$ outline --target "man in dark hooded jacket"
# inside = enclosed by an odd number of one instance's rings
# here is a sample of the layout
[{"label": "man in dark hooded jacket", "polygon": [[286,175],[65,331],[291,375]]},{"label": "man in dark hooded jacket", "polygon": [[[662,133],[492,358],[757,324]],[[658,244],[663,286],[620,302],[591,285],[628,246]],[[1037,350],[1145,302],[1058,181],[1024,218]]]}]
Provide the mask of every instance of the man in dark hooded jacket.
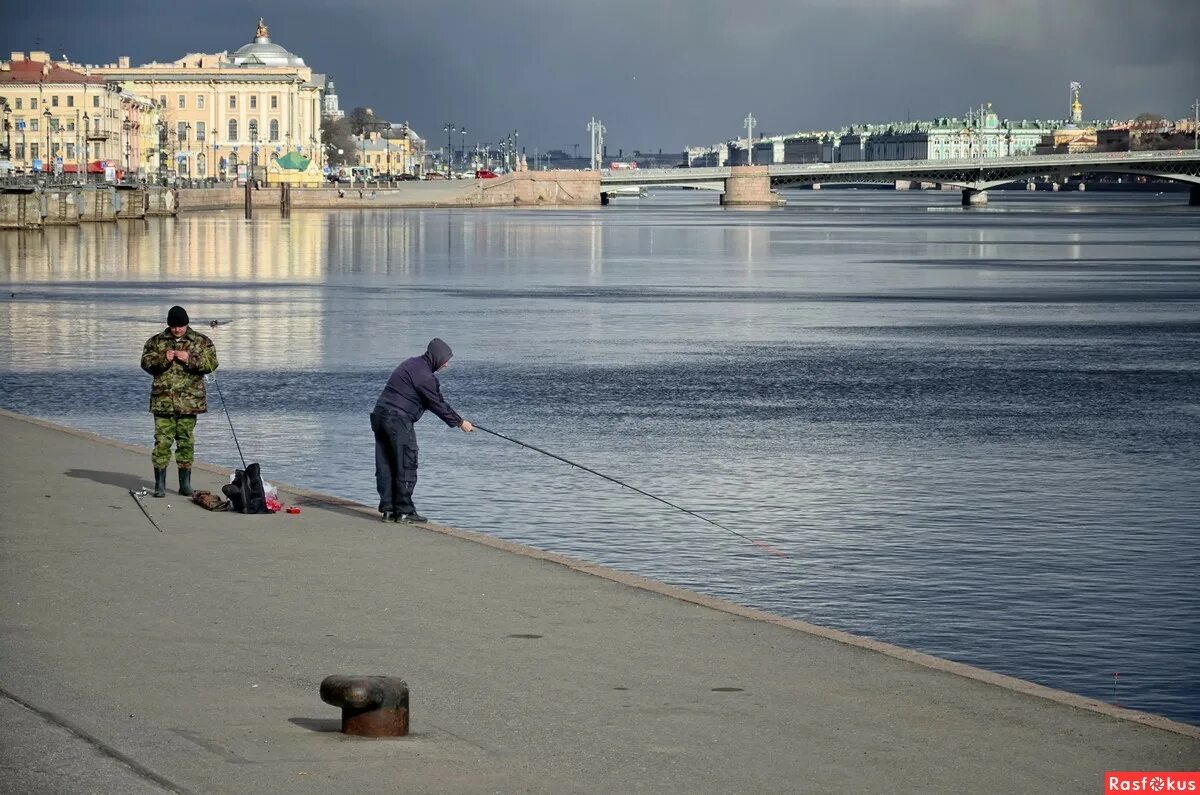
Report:
[{"label": "man in dark hooded jacket", "polygon": [[451,408],[442,397],[436,373],[446,368],[452,356],[451,347],[438,337],[430,341],[424,355],[407,359],[395,369],[379,397],[370,419],[375,441],[377,490],[380,496],[379,510],[384,520],[424,522],[425,518],[417,513],[412,497],[417,480],[418,446],[413,426],[428,409],[450,426],[472,433],[474,426]]}]

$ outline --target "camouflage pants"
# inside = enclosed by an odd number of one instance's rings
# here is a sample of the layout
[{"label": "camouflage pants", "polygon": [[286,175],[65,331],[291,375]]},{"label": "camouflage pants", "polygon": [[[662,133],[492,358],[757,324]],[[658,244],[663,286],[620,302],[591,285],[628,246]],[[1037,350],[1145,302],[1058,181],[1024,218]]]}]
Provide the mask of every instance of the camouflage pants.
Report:
[{"label": "camouflage pants", "polygon": [[179,468],[190,469],[194,458],[194,431],[196,424],[196,415],[161,415],[155,414],[154,445],[152,456],[153,468],[165,469],[171,461],[171,450],[174,443],[176,461]]}]

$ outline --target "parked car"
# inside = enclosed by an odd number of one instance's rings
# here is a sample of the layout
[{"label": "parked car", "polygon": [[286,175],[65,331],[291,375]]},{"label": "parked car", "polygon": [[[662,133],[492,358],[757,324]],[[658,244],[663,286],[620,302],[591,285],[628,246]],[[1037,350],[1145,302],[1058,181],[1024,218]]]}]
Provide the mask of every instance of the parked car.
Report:
[{"label": "parked car", "polygon": [[400,181],[415,181],[420,179],[416,175],[409,173],[401,173],[394,178]]},{"label": "parked car", "polygon": [[475,173],[475,179],[486,179],[497,178],[497,174],[490,170],[477,170]]},{"label": "parked car", "polygon": [[442,173],[440,172],[434,172],[432,171],[427,173],[424,178],[426,180],[444,180],[448,178]]}]

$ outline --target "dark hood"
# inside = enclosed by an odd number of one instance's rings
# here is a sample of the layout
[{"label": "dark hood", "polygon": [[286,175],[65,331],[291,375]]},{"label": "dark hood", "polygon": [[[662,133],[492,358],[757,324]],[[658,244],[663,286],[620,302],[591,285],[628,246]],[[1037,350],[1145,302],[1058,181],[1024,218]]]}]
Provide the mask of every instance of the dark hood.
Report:
[{"label": "dark hood", "polygon": [[449,345],[440,338],[435,338],[429,342],[423,357],[430,365],[431,369],[435,372],[452,358],[453,353]]}]

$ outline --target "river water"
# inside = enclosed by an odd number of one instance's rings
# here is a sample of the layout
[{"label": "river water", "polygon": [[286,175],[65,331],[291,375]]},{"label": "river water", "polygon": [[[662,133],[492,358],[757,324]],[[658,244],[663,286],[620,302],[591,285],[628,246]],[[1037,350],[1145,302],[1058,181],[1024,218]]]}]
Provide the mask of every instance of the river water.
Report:
[{"label": "river water", "polygon": [[[222,213],[0,236],[0,405],[148,446],[148,379],[137,366],[141,347],[176,302],[198,323],[214,319],[222,388],[244,449],[272,478],[374,504],[373,455],[367,414],[392,367],[440,335],[457,351],[442,390],[464,416],[627,481],[786,552],[784,558],[623,488],[484,434],[462,435],[429,416],[419,425],[423,463],[416,505],[432,518],[1127,706],[1200,724],[1200,214],[1180,195],[995,193],[987,209],[962,210],[957,192],[792,192],[788,207],[766,212],[722,210],[708,193],[665,193],[591,210],[295,212],[290,219]],[[238,458],[212,389],[210,412],[198,427],[198,455],[228,465]]]}]

